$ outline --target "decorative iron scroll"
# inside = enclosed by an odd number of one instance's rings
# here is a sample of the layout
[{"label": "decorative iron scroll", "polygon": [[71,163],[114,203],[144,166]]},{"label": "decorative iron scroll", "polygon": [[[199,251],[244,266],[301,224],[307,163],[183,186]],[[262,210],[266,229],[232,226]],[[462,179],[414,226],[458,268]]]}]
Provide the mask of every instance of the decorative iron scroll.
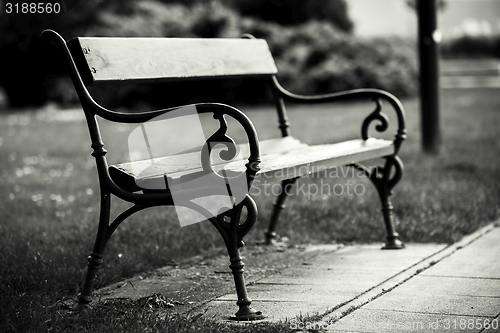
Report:
[{"label": "decorative iron scroll", "polygon": [[368,135],[370,124],[374,121],[379,121],[375,128],[379,132],[384,132],[388,129],[389,121],[387,115],[382,112],[382,103],[379,97],[374,100],[376,104],[375,110],[368,116],[363,120],[362,126],[361,133],[363,140],[367,140],[370,136]]},{"label": "decorative iron scroll", "polygon": [[[379,132],[384,132],[388,129],[389,125],[389,119],[386,114],[382,112],[382,105],[381,98],[377,97],[373,99],[376,104],[376,109],[369,115],[365,118],[362,124],[361,133],[363,140],[370,138],[369,131],[370,126],[372,122],[376,121],[380,122],[374,128]],[[395,137],[394,141],[395,151],[395,156],[400,149],[401,144],[406,138],[406,131],[404,121],[404,115],[402,109],[395,108],[396,113],[398,117],[398,128]]]},{"label": "decorative iron scroll", "polygon": [[219,120],[219,129],[207,139],[205,145],[202,150],[201,160],[202,166],[203,171],[207,172],[211,172],[215,173],[212,167],[210,157],[215,146],[222,145],[226,146],[226,150],[221,150],[219,154],[220,159],[228,162],[234,159],[238,155],[239,151],[239,147],[232,138],[227,135],[227,122],[223,114],[218,113],[214,113],[213,118]]},{"label": "decorative iron scroll", "polygon": [[212,169],[211,157],[215,147],[221,145],[225,146],[225,150],[219,150],[219,158],[223,161],[230,162],[239,155],[240,148],[233,139],[227,135],[227,131],[228,127],[225,115],[226,114],[237,120],[240,124],[244,126],[241,120],[237,119],[234,115],[223,112],[211,111],[214,113],[213,118],[219,121],[219,129],[207,139],[201,153],[201,162],[203,171],[205,174],[210,173],[226,179],[239,177],[245,175],[248,187],[249,190],[256,174],[260,169],[259,165],[261,161],[259,156],[251,151],[258,151],[258,140],[255,131],[246,131],[247,136],[250,147],[250,155],[248,158],[248,163],[245,164],[246,169],[246,173],[234,174],[230,175],[226,173],[222,174]]},{"label": "decorative iron scroll", "polygon": [[[213,117],[218,122],[219,128],[207,139],[198,143],[196,150],[199,154],[201,170],[183,175],[176,179],[166,179],[170,182],[167,186],[171,193],[175,205],[187,207],[189,211],[177,210],[178,215],[181,226],[199,222],[206,219],[217,218],[217,222],[221,216],[235,220],[234,214],[244,201],[248,202],[247,197],[255,171],[252,167],[256,167],[259,160],[258,155],[258,142],[255,133],[247,130],[246,132],[250,146],[250,158],[243,169],[244,160],[240,153],[240,148],[232,138],[227,135],[228,126],[225,115],[232,117],[245,128],[245,122],[237,118],[238,114],[231,114],[231,110],[211,110]],[[237,168],[230,166],[232,162],[237,162]],[[190,211],[194,211],[199,214],[191,215]],[[198,149],[202,143],[201,151]],[[242,207],[250,205],[246,203]]]},{"label": "decorative iron scroll", "polygon": [[[354,163],[349,166],[351,166],[365,173],[365,174],[372,182],[376,188],[379,193],[384,190],[383,186],[387,185],[388,194],[392,193],[392,190],[401,179],[403,172],[403,163],[398,156],[386,156],[386,164],[384,167],[380,166],[368,168],[363,165],[359,163]],[[394,172],[392,175],[392,167],[394,167]]]},{"label": "decorative iron scroll", "polygon": [[[251,229],[256,222],[257,218],[257,207],[254,201],[248,193],[243,201],[242,201],[240,206],[235,209],[224,212],[216,217],[216,223],[221,230],[225,233],[229,233],[231,230],[231,228],[235,228],[238,238],[239,244],[239,248],[243,246],[242,240],[244,237]],[[246,210],[246,217],[244,221],[240,221],[243,208],[247,209]]]},{"label": "decorative iron scroll", "polygon": [[376,127],[377,131],[382,132],[387,131],[389,123],[387,116],[381,112],[381,100],[387,101],[392,107],[396,114],[398,127],[394,141],[394,155],[397,154],[402,143],[406,139],[405,118],[405,114],[403,106],[399,100],[393,95],[383,90],[370,88],[362,89],[358,89],[327,94],[307,96],[291,93],[281,86],[276,77],[272,75],[272,83],[278,95],[289,101],[296,103],[326,103],[328,102],[356,100],[370,98],[374,100],[376,104],[376,109],[364,120],[361,131],[362,137],[365,140],[369,138],[368,132],[370,123],[377,119],[380,123]]}]

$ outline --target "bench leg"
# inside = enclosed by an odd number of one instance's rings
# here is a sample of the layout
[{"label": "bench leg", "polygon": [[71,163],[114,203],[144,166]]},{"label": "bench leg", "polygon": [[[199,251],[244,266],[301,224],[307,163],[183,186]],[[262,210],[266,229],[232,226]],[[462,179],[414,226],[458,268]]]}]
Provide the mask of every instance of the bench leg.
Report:
[{"label": "bench leg", "polygon": [[383,249],[401,249],[405,247],[404,243],[399,239],[399,234],[395,231],[394,220],[393,207],[391,203],[389,198],[382,198],[382,211],[387,232],[387,239]]},{"label": "bench leg", "polygon": [[[227,248],[230,260],[230,266],[234,279],[237,296],[237,304],[239,308],[235,315],[230,317],[231,320],[246,321],[257,320],[265,318],[262,312],[256,310],[251,307],[251,300],[248,296],[245,280],[243,275],[244,271],[244,264],[240,253],[240,249],[244,244],[242,240],[255,223],[257,216],[257,209],[255,203],[248,194],[244,201],[226,213],[210,220],[220,233],[224,240]],[[247,210],[247,219],[242,223],[240,223],[241,213],[244,206]]]},{"label": "bench leg", "polygon": [[96,239],[94,245],[93,250],[88,258],[88,266],[83,285],[78,298],[80,304],[87,304],[91,302],[92,298],[91,298],[93,287],[93,283],[96,277],[96,273],[100,267],[103,261],[102,258],[107,242],[109,238],[108,233],[110,214],[110,207],[111,201],[109,192],[101,191],[101,202],[99,224]]},{"label": "bench leg", "polygon": [[265,234],[265,239],[264,244],[269,245],[274,244],[277,236],[276,232],[275,232],[278,219],[281,212],[285,206],[284,204],[290,190],[298,178],[294,178],[292,179],[284,180],[281,184],[281,191],[274,206],[270,221],[267,232]]},{"label": "bench leg", "polygon": [[382,207],[382,212],[387,233],[386,243],[383,249],[401,249],[405,247],[404,243],[400,239],[395,227],[393,208],[390,198],[392,194],[393,189],[402,177],[403,168],[403,164],[401,160],[398,156],[387,156],[384,167],[378,167],[370,169],[360,164],[353,164],[350,165],[364,172],[372,182],[376,188],[380,198]]},{"label": "bench leg", "polygon": [[127,209],[115,218],[113,222],[109,225],[110,217],[110,210],[111,200],[110,193],[102,190],[101,193],[101,203],[99,223],[96,239],[94,245],[93,250],[88,258],[88,266],[81,292],[78,297],[79,303],[82,304],[89,304],[92,300],[93,283],[96,277],[96,274],[103,262],[102,258],[107,244],[111,236],[118,226],[127,218],[133,214],[149,206],[146,206],[137,204]]},{"label": "bench leg", "polygon": [[[405,247],[404,243],[399,238],[399,234],[396,232],[394,219],[393,208],[390,198],[393,192],[393,188],[395,187],[402,177],[403,168],[403,164],[401,160],[398,156],[386,157],[386,161],[380,180],[380,184],[378,188],[378,192],[381,200],[383,217],[387,233],[387,239],[383,249],[401,249]],[[394,173],[391,178],[392,169],[394,168]]]},{"label": "bench leg", "polygon": [[252,300],[249,298],[243,273],[244,273],[244,264],[238,247],[235,243],[227,246],[231,263],[229,267],[231,270],[233,275],[238,299],[236,304],[238,305],[239,309],[235,314],[236,315],[230,317],[231,320],[246,321],[257,320],[265,318],[262,312],[256,310],[251,307]]}]

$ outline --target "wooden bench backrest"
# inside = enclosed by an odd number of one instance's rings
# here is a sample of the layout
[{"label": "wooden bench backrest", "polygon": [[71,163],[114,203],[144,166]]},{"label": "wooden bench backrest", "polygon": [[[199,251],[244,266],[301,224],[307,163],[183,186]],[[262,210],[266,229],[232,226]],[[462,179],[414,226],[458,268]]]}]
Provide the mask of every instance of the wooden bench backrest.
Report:
[{"label": "wooden bench backrest", "polygon": [[85,85],[101,82],[139,80],[162,81],[185,79],[208,78],[226,78],[248,76],[269,76],[277,73],[276,65],[265,40],[259,39],[217,39],[175,38],[102,38],[74,38],[68,42],[68,46],[78,67]]}]

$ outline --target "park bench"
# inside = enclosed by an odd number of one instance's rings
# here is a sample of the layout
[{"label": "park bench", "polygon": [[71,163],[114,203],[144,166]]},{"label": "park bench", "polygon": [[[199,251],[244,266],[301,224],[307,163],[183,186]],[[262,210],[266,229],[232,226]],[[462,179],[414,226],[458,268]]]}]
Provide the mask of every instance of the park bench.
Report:
[{"label": "park bench", "polygon": [[[238,320],[251,320],[263,318],[263,314],[251,307],[243,276],[243,264],[239,249],[243,246],[243,238],[257,221],[257,208],[249,192],[253,182],[260,177],[278,182],[285,189],[290,188],[297,179],[319,170],[343,166],[351,166],[366,174],[375,186],[380,197],[387,236],[384,249],[404,248],[394,227],[393,208],[390,201],[392,190],[402,177],[403,164],[397,155],[402,142],[406,138],[404,111],[400,102],[392,94],[376,89],[362,89],[315,96],[300,96],[287,91],[278,83],[276,66],[266,41],[248,36],[238,39],[152,38],[74,38],[67,42],[53,30],[44,30],[42,39],[57,46],[65,61],[86,117],[100,185],[100,214],[97,235],[93,249],[88,259],[88,268],[79,298],[79,303],[90,303],[93,281],[100,265],[107,242],[117,227],[128,217],[148,207],[172,205],[190,208],[212,223],[222,236],[228,251],[238,299],[239,310],[232,318]],[[108,110],[93,100],[87,87],[101,83],[138,82],[182,82],[188,80],[219,79],[262,78],[269,82],[274,94],[280,137],[259,142],[254,125],[243,112],[227,104],[215,103],[199,103],[154,111],[129,113]],[[309,145],[291,137],[284,100],[297,103],[321,103],[337,101],[373,100],[374,108],[361,123],[361,138],[332,144]],[[144,148],[139,157],[116,165],[108,165],[106,153],[98,125],[98,117],[114,122],[138,124],[137,144]],[[197,135],[195,115],[210,114],[217,125],[217,131],[195,147],[154,152],[145,141],[158,141],[148,126],[167,121],[174,122],[169,128],[175,135],[172,139],[174,146]],[[388,127],[388,117],[382,111],[383,101],[388,103],[395,113],[398,125],[394,140],[372,138],[369,134],[370,125],[375,122],[377,131],[384,132]],[[288,192],[283,190],[278,196],[266,235],[266,243],[272,243],[276,236],[276,224]],[[214,195],[228,196],[231,200],[227,207],[214,212],[196,201]],[[111,194],[133,204],[110,223]],[[228,119],[233,119],[248,141],[239,145],[227,135]],[[361,162],[383,157],[384,164],[373,168],[365,167]],[[182,118],[194,120],[191,127]],[[195,182],[204,176],[207,182]],[[217,186],[222,179],[224,186]]]}]

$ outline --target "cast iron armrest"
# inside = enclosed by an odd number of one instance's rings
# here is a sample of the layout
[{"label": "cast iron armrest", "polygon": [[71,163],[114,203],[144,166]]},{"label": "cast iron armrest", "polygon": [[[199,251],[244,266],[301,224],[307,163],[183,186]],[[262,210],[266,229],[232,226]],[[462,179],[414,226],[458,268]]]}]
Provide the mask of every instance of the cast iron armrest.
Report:
[{"label": "cast iron armrest", "polygon": [[[249,190],[257,172],[259,171],[260,157],[260,150],[258,137],[254,126],[250,119],[240,110],[229,105],[214,103],[200,103],[191,105],[196,107],[198,114],[208,113],[212,113],[215,120],[219,122],[219,127],[205,142],[206,149],[202,149],[201,160],[201,165],[203,170],[203,174],[211,173],[219,177],[226,178],[217,174],[212,168],[210,157],[213,153],[212,148],[217,144],[221,144],[225,146],[225,150],[216,150],[222,160],[228,161],[235,157],[237,153],[237,145],[233,139],[227,135],[228,125],[225,116],[233,118],[243,129],[247,136],[249,147],[249,155],[245,173],[241,175],[246,178]],[[126,123],[137,123],[146,122],[156,117],[176,110],[183,107],[178,107],[160,110],[130,114],[113,111],[103,108],[99,105],[95,103],[96,114],[110,121]],[[110,174],[106,163],[105,174],[105,180],[116,195],[126,197],[136,196],[136,193],[126,193],[115,183]],[[153,193],[146,193],[138,196],[147,197],[149,201],[157,194]]]},{"label": "cast iron armrest", "polygon": [[395,150],[394,155],[398,153],[401,144],[406,138],[405,112],[402,104],[395,96],[383,90],[370,88],[366,89],[358,89],[345,91],[334,93],[308,96],[291,93],[281,86],[276,77],[274,75],[272,79],[275,87],[280,96],[289,101],[297,103],[324,103],[338,101],[358,100],[361,98],[373,99],[376,104],[375,110],[366,117],[362,123],[361,134],[364,141],[369,138],[368,130],[371,122],[376,120],[380,122],[376,127],[377,132],[385,132],[388,128],[388,117],[382,111],[382,100],[386,100],[392,107],[396,114],[398,122],[398,127],[394,141]]}]

